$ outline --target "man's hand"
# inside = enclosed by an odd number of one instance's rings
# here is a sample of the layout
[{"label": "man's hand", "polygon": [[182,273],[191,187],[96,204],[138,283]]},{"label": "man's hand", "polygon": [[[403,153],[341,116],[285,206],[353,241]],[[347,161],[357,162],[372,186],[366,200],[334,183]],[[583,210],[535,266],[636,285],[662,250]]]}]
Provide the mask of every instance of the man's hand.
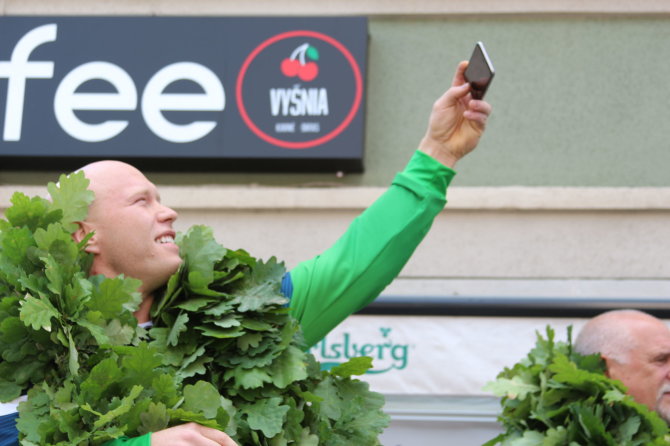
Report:
[{"label": "man's hand", "polygon": [[491,112],[491,105],[484,101],[471,99],[470,90],[470,85],[465,81],[464,72],[468,64],[466,60],[458,65],[451,87],[434,103],[427,131],[419,146],[419,150],[423,151],[449,167],[454,167],[456,162],[473,150],[476,146],[484,130],[488,116]]},{"label": "man's hand", "polygon": [[151,446],[237,446],[235,442],[226,434],[216,429],[205,427],[195,423],[188,423],[156,432],[151,435]]}]

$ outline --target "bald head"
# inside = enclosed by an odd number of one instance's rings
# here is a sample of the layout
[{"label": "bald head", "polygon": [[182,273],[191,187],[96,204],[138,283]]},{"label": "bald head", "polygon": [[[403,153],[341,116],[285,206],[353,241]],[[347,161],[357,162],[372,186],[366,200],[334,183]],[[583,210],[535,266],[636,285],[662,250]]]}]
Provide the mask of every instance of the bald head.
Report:
[{"label": "bald head", "polygon": [[100,161],[86,165],[80,169],[90,181],[89,187],[95,195],[86,220],[80,223],[80,228],[75,234],[75,238],[82,239],[89,233],[94,233],[86,249],[95,256],[90,274],[101,274],[111,278],[121,274],[140,279],[143,283],[141,290],[146,296],[165,283],[171,274],[175,272],[181,262],[178,248],[174,243],[175,232],[171,226],[177,217],[176,212],[161,204],[160,196],[156,187],[143,173],[129,164],[117,161]]},{"label": "bald head", "polygon": [[95,174],[96,173],[101,173],[112,170],[117,169],[127,169],[135,171],[141,173],[138,169],[131,165],[127,163],[121,161],[115,160],[102,160],[100,161],[92,162],[78,169],[78,171],[83,171],[88,174],[89,173]]},{"label": "bald head", "polygon": [[575,342],[575,349],[578,353],[586,355],[599,353],[606,357],[622,362],[626,362],[631,351],[638,347],[640,340],[637,334],[641,327],[650,326],[665,326],[660,320],[646,313],[636,310],[614,310],[599,315],[590,320],[581,330]]},{"label": "bald head", "polygon": [[120,161],[112,160],[104,160],[88,164],[77,170],[83,171],[86,177],[90,181],[89,189],[94,192],[95,198],[89,210],[89,217],[99,208],[98,204],[102,203],[104,204],[107,198],[114,194],[124,182],[132,178],[148,181],[142,172],[131,165]]}]

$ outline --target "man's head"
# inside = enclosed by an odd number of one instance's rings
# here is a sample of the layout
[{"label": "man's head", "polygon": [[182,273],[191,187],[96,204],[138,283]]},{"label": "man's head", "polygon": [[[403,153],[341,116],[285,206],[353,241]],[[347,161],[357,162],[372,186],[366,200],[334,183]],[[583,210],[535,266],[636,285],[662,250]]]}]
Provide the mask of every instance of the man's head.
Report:
[{"label": "man's head", "polygon": [[617,310],[604,313],[590,320],[581,330],[575,342],[575,350],[582,354],[600,353],[606,362],[608,376],[621,381],[627,386],[629,394],[637,401],[658,412],[670,424],[670,328],[658,319],[646,313],[634,310]]},{"label": "man's head", "polygon": [[76,240],[82,240],[89,232],[95,232],[85,250],[95,255],[90,274],[101,274],[111,278],[121,274],[142,280],[143,284],[140,290],[144,295],[148,295],[166,282],[170,275],[176,271],[181,262],[178,248],[174,243],[175,232],[171,226],[178,216],[176,212],[160,203],[160,198],[156,186],[147,179],[141,172],[132,166],[118,161],[99,161],[81,168],[90,182],[89,188],[94,192],[95,197],[85,221],[80,222],[80,228],[74,235]]}]

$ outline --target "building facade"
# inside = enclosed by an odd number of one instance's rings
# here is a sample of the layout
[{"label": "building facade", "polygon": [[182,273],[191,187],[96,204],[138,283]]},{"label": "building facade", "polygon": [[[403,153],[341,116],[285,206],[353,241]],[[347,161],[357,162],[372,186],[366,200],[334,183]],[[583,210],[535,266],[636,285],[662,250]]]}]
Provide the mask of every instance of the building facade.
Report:
[{"label": "building facade", "polygon": [[[449,86],[455,65],[468,57],[476,41],[484,41],[497,71],[486,98],[495,109],[479,147],[456,167],[458,173],[448,193],[449,202],[398,279],[383,294],[390,298],[483,298],[488,302],[498,299],[564,299],[567,306],[576,299],[670,302],[670,230],[670,145],[665,125],[670,119],[670,2],[661,0],[625,1],[429,1],[336,0],[327,2],[285,1],[142,0],[109,2],[80,0],[0,0],[0,13],[6,16],[193,16],[366,16],[369,30],[363,174],[344,171],[301,173],[147,171],[147,176],[161,188],[164,203],[179,211],[178,230],[197,224],[211,225],[224,246],[245,249],[258,258],[283,258],[288,268],[321,252],[336,240],[352,219],[378,197],[410,157],[423,134],[433,101]],[[533,344],[535,331],[550,323],[561,331],[570,324],[578,328],[583,318],[538,314],[534,317],[435,316],[431,319],[392,319],[400,316],[356,316],[330,338],[331,345],[363,325],[399,331],[414,324],[435,326],[434,330],[399,334],[392,342],[408,345],[409,363],[421,355],[442,365],[426,377],[408,373],[400,379],[371,377],[372,386],[389,395],[397,423],[430,423],[415,415],[432,409],[441,422],[470,423],[485,436],[493,431],[494,405],[482,401],[481,386],[503,367],[518,361]],[[36,195],[61,172],[30,169],[7,169],[0,165],[0,213],[16,189]],[[399,430],[388,443],[406,444]],[[0,102],[5,100],[6,81],[0,78]],[[410,404],[401,397],[425,399]],[[366,339],[387,337],[365,332]]]}]

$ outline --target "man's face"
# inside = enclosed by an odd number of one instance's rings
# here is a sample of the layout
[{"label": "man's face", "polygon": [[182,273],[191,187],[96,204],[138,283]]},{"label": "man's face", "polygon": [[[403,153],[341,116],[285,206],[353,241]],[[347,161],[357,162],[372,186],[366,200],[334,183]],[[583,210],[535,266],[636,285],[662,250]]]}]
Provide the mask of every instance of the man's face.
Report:
[{"label": "man's face", "polygon": [[631,323],[632,334],[636,342],[635,348],[630,351],[626,363],[608,362],[608,373],[612,378],[621,380],[628,388],[628,393],[637,401],[658,412],[670,424],[670,329],[662,322],[656,319],[650,318],[641,318]]},{"label": "man's face", "polygon": [[91,273],[114,277],[121,274],[142,280],[143,284],[139,290],[146,294],[165,284],[170,275],[177,270],[181,262],[178,248],[174,242],[175,233],[172,226],[177,217],[177,212],[161,204],[157,189],[143,174],[130,165],[113,161],[105,161],[87,166],[84,171],[91,182],[89,187],[96,195],[84,225],[88,232],[95,231],[94,235],[86,250],[95,254]]}]

